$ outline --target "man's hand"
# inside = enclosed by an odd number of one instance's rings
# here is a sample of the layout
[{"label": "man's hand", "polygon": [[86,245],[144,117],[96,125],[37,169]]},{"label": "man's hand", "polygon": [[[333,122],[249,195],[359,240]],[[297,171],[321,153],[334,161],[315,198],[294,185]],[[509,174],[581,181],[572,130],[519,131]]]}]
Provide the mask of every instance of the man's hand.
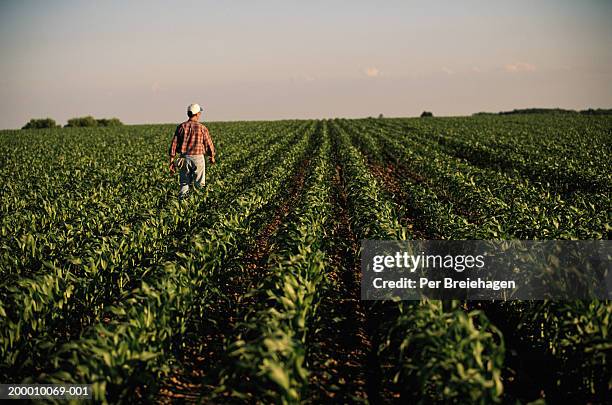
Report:
[{"label": "man's hand", "polygon": [[214,165],[216,163],[215,158],[214,156],[210,156],[209,159],[210,163]]},{"label": "man's hand", "polygon": [[176,168],[174,164],[174,159],[170,159],[169,168],[171,175],[174,175],[176,172]]}]

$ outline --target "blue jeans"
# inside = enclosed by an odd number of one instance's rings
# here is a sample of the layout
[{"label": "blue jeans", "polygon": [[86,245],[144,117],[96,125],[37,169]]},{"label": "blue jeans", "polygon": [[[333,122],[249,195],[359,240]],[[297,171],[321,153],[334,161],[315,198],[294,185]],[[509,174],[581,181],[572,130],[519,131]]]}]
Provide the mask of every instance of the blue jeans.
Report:
[{"label": "blue jeans", "polygon": [[180,170],[179,177],[180,190],[179,191],[179,199],[187,198],[189,191],[189,187],[193,181],[195,187],[204,187],[205,183],[205,159],[204,155],[184,155],[185,159],[185,166]]}]

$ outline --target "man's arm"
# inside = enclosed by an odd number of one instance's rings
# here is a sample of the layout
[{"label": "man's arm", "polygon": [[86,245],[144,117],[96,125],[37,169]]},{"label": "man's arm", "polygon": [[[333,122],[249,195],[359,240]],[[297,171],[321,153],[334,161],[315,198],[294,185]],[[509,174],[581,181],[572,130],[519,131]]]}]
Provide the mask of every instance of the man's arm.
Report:
[{"label": "man's arm", "polygon": [[215,163],[215,155],[216,153],[214,145],[212,141],[212,139],[207,128],[203,124],[204,141],[204,145],[205,143],[206,150],[210,152],[210,157],[211,163]]},{"label": "man's arm", "polygon": [[181,125],[179,125],[176,129],[171,144],[169,151],[169,167],[171,172],[174,172],[175,170],[173,162],[177,151],[177,147],[179,143],[179,138],[181,138]]}]

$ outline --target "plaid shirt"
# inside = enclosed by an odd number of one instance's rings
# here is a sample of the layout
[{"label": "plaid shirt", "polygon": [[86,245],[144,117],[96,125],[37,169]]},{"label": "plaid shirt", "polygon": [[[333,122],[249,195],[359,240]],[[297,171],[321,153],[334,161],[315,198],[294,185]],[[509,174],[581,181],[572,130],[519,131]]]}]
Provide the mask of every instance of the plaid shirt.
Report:
[{"label": "plaid shirt", "polygon": [[169,152],[170,157],[173,158],[176,154],[195,155],[203,155],[208,153],[211,156],[215,157],[215,149],[208,130],[204,125],[196,121],[189,120],[178,125],[175,132]]}]

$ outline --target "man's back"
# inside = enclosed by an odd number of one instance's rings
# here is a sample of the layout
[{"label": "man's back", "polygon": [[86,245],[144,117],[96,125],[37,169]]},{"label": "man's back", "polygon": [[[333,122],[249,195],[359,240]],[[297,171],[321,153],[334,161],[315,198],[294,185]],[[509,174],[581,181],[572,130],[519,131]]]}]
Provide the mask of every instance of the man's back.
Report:
[{"label": "man's back", "polygon": [[173,140],[170,149],[170,155],[173,156],[178,153],[186,155],[200,155],[209,154],[210,156],[214,156],[215,152],[213,143],[208,130],[204,125],[197,121],[193,120],[187,120],[177,126]]}]

